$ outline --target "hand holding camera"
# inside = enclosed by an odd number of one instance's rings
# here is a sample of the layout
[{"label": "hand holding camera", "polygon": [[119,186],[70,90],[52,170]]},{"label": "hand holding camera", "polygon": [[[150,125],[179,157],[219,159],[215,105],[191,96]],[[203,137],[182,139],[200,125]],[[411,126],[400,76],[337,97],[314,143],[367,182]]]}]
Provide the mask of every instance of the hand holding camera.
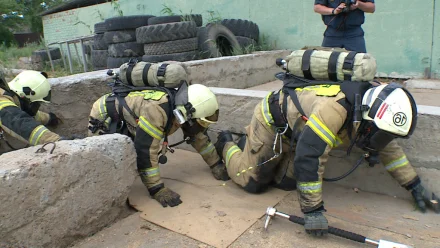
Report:
[{"label": "hand holding camera", "polygon": [[358,1],[356,0],[343,0],[341,4],[331,12],[336,15],[342,13],[347,13],[354,10],[358,8]]}]

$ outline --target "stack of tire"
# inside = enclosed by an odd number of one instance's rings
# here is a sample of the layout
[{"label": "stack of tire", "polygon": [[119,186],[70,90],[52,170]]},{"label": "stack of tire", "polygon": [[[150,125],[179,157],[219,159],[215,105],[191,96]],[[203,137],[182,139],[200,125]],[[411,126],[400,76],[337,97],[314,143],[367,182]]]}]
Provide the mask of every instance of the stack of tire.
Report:
[{"label": "stack of tire", "polygon": [[[33,51],[31,58],[32,68],[36,70],[43,70],[47,67],[50,66],[50,61],[49,56],[46,49],[41,49],[39,50]],[[51,58],[53,63],[55,67],[63,66],[63,62],[61,56],[61,52],[59,48],[49,48],[50,58]]]},{"label": "stack of tire", "polygon": [[92,65],[94,70],[100,70],[105,69],[107,68],[108,46],[104,39],[104,34],[106,31],[105,23],[103,22],[99,22],[94,25],[94,31],[95,35],[93,39],[93,43],[91,53],[92,61]]},{"label": "stack of tire", "polygon": [[241,48],[246,48],[252,45],[252,46],[256,46],[258,44],[259,36],[259,28],[257,24],[253,22],[248,20],[238,19],[223,19],[220,23],[224,26],[226,27],[235,35],[238,42]]},{"label": "stack of tire", "polygon": [[203,21],[201,14],[193,14],[189,15],[159,16],[148,19],[148,25],[140,27],[136,29],[136,41],[143,46],[144,52],[145,53],[142,58],[143,61],[155,63],[172,60],[175,61],[186,61],[193,60],[198,58],[198,42],[197,33],[198,27],[202,27]]},{"label": "stack of tire", "polygon": [[108,49],[107,68],[117,68],[131,59],[141,60],[144,53],[143,44],[136,43],[136,28],[148,25],[148,20],[155,16],[149,15],[135,15],[131,16],[125,16],[110,18],[105,20],[105,25],[106,31],[104,35],[104,40],[108,45]]}]

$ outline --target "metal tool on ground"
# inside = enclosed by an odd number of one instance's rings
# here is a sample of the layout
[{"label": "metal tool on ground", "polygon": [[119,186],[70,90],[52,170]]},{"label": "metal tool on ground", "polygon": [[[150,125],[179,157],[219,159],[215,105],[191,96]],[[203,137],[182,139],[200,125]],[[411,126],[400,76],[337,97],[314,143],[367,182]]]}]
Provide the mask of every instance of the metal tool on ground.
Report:
[{"label": "metal tool on ground", "polygon": [[[329,226],[328,231],[331,234],[344,238],[361,243],[370,244],[368,245],[373,245],[379,248],[413,248],[406,245],[384,240],[375,241],[359,234],[354,233],[337,228]],[[306,224],[305,223],[304,219],[300,217],[293,215],[289,215],[278,211],[272,207],[268,207],[266,211],[266,219],[264,227],[266,231],[267,230],[270,220],[276,216],[281,216],[279,217],[285,218],[292,222],[302,225]]]}]

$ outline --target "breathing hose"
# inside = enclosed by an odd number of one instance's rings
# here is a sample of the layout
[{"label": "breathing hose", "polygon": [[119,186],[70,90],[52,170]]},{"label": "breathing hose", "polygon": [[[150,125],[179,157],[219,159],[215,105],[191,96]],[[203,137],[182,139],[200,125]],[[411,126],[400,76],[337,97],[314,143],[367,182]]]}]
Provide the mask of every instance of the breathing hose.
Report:
[{"label": "breathing hose", "polygon": [[365,155],[362,155],[362,156],[352,168],[346,173],[338,177],[332,178],[323,178],[323,181],[332,182],[338,181],[346,177],[356,170],[362,163],[365,157]]}]

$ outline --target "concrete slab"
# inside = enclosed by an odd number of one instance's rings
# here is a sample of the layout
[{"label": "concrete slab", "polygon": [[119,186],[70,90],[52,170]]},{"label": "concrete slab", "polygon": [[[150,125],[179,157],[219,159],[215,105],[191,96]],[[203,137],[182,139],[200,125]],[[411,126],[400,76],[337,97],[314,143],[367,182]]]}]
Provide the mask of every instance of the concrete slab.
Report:
[{"label": "concrete slab", "polygon": [[71,141],[61,141],[48,144],[43,152],[36,153],[41,146],[36,146],[3,154],[0,157],[0,198],[2,202],[0,206],[0,247],[65,247],[76,240],[80,239],[97,232],[106,226],[125,216],[128,209],[126,202],[129,192],[137,174],[136,165],[136,157],[133,144],[128,137],[118,134],[114,134]]},{"label": "concrete slab", "polygon": [[190,80],[194,83],[198,83],[214,87],[234,88],[239,89],[247,88],[271,81],[274,79],[274,74],[280,71],[279,67],[275,63],[276,59],[284,57],[291,53],[287,50],[278,50],[276,51],[268,51],[256,52],[252,54],[236,56],[222,57],[184,62],[182,63],[187,69]]},{"label": "concrete slab", "polygon": [[440,90],[440,80],[426,79],[411,79],[404,82],[405,87],[409,89],[431,89]]}]

